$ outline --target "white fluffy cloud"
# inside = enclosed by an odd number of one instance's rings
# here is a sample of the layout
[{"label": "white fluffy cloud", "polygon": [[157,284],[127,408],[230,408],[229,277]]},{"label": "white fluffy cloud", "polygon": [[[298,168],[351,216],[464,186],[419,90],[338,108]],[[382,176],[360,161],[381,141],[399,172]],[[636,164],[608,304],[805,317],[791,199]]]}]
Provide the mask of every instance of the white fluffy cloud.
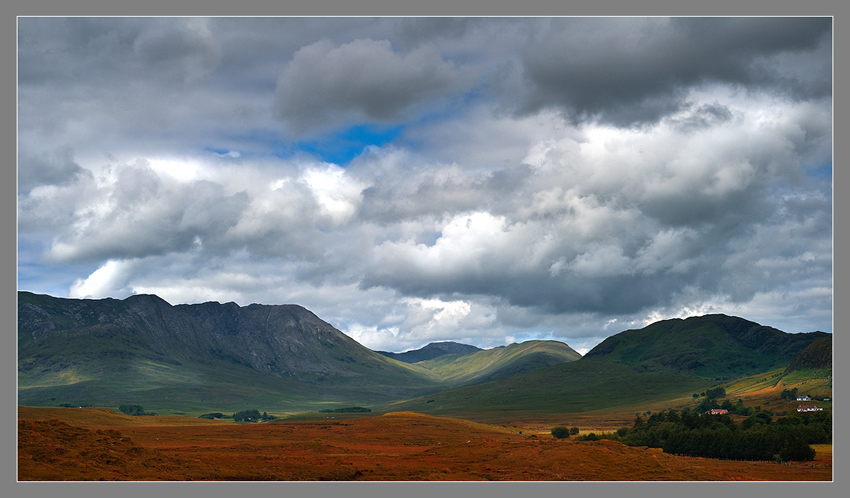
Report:
[{"label": "white fluffy cloud", "polygon": [[[708,312],[735,314],[789,331],[832,330],[832,135],[828,45],[830,29],[822,20],[510,19],[424,20],[408,19],[173,19],[21,19],[19,63],[19,281],[26,290],[95,298],[154,292],[174,304],[209,300],[301,304],[371,348],[399,351],[442,339],[488,347],[531,338],[559,339],[584,352],[609,335],[659,319]],[[703,50],[688,34],[704,34],[713,47],[726,43],[712,31],[720,26],[742,43],[720,59],[693,58]],[[351,148],[351,161],[338,163],[323,156],[323,147]],[[389,135],[377,123],[396,127]]]}]

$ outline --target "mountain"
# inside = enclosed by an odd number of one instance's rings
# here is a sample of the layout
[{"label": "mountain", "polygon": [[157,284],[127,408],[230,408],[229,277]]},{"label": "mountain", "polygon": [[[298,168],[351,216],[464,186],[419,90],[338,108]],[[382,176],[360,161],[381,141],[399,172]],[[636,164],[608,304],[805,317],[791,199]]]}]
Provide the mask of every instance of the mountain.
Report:
[{"label": "mountain", "polygon": [[252,399],[286,407],[305,402],[355,401],[363,403],[414,395],[435,390],[438,384],[434,374],[372,352],[299,305],[255,305],[241,307],[233,303],[210,303],[173,306],[154,295],[136,295],[125,299],[77,300],[18,292],[18,352],[19,402],[34,404],[67,401],[73,404],[117,405],[116,400],[129,403],[143,399],[150,405],[163,406],[169,400],[182,406],[214,406],[217,401],[226,406],[242,406]]},{"label": "mountain", "polygon": [[586,354],[583,360],[614,362],[642,369],[670,369],[686,372],[702,378],[727,379],[739,378],[787,366],[808,344],[829,335],[823,332],[791,334],[737,317],[720,314],[711,314],[703,316],[659,321],[638,330],[627,330],[606,339]]},{"label": "mountain", "polygon": [[422,361],[429,360],[446,355],[462,355],[483,350],[475,346],[450,341],[432,342],[419,349],[399,353],[380,351],[375,351],[380,354],[407,363],[416,363]]},{"label": "mountain", "polygon": [[522,420],[534,416],[571,414],[612,408],[633,407],[637,410],[650,403],[687,396],[711,386],[714,382],[673,370],[639,371],[623,364],[587,361],[580,359],[485,383],[460,387],[399,402],[387,403],[381,410],[420,412],[437,416],[455,417],[490,423],[507,423],[513,420]]},{"label": "mountain", "polygon": [[124,299],[65,299],[19,291],[18,300],[18,402],[31,405],[60,404],[107,406],[142,404],[146,409],[221,410],[256,408],[292,411],[343,405],[370,405],[419,396],[459,385],[492,380],[579,358],[571,348],[555,341],[536,341],[488,350],[455,343],[433,343],[418,353],[475,351],[466,355],[448,354],[418,364],[408,364],[367,349],[301,306],[222,303],[214,302],[173,306],[155,295],[137,295]]},{"label": "mountain", "polygon": [[445,383],[453,385],[488,382],[532,371],[553,365],[577,360],[581,358],[580,354],[562,342],[534,340],[475,352],[463,355],[446,355],[418,363],[418,365],[433,372]]},{"label": "mountain", "polygon": [[784,372],[789,373],[806,369],[810,370],[827,369],[832,369],[832,336],[830,335],[811,343],[798,354]]},{"label": "mountain", "polygon": [[740,318],[721,315],[705,316],[660,321],[638,330],[627,330],[606,339],[580,359],[485,383],[462,387],[387,405],[384,409],[405,410],[485,421],[502,421],[531,414],[573,413],[632,406],[638,409],[649,404],[678,398],[689,399],[691,394],[716,385],[718,380],[739,378],[786,367],[809,345],[830,336],[825,333],[790,334]]},{"label": "mountain", "polygon": [[[24,405],[83,405],[116,407],[122,404],[142,404],[147,411],[196,412],[253,410],[291,412],[345,406],[371,406],[465,416],[475,413],[566,413],[643,403],[691,394],[723,380],[784,368],[797,359],[803,369],[826,364],[832,350],[826,333],[789,334],[736,317],[717,315],[661,321],[638,330],[628,330],[607,339],[582,358],[567,345],[556,341],[533,341],[463,354],[446,354],[411,365],[369,350],[301,306],[212,303],[173,306],[154,295],[138,295],[123,299],[64,299],[24,292],[18,292],[18,403]],[[782,380],[803,382],[816,375],[795,372]],[[814,370],[829,389],[832,371]]]}]

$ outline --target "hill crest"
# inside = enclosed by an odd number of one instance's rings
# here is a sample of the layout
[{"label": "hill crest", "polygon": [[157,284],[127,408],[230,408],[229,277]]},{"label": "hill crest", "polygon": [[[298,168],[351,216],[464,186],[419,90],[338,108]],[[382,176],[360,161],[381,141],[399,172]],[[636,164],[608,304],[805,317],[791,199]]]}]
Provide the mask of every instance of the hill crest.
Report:
[{"label": "hill crest", "polygon": [[678,318],[659,321],[640,329],[627,330],[606,339],[586,354],[584,359],[591,360],[611,361],[646,369],[671,369],[686,372],[704,378],[738,378],[786,366],[809,344],[828,335],[823,332],[791,334],[741,318],[722,314],[711,314],[682,319]]},{"label": "hill crest", "polygon": [[375,351],[378,353],[393,359],[407,363],[416,363],[422,361],[430,360],[445,355],[461,355],[483,350],[473,345],[464,344],[451,341],[431,342],[424,347],[417,349],[398,353],[382,351]]}]

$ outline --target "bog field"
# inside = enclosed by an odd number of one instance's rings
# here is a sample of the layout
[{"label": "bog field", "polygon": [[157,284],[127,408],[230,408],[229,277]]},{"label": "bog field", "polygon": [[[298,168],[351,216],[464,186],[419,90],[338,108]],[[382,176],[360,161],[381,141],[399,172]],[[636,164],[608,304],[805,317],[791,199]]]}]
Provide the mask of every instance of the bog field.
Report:
[{"label": "bog field", "polygon": [[[102,480],[149,481],[352,481],[694,481],[832,481],[832,445],[816,445],[817,455],[813,461],[784,463],[720,460],[669,455],[656,448],[630,447],[611,440],[586,441],[553,438],[547,422],[514,420],[508,424],[487,424],[402,411],[383,414],[318,414],[298,420],[279,419],[264,423],[242,424],[231,421],[172,416],[130,417],[107,409],[18,407],[18,480],[23,481],[77,481]],[[600,419],[596,427],[592,416],[572,420],[581,424],[582,432],[606,430],[620,422],[616,416]]]}]

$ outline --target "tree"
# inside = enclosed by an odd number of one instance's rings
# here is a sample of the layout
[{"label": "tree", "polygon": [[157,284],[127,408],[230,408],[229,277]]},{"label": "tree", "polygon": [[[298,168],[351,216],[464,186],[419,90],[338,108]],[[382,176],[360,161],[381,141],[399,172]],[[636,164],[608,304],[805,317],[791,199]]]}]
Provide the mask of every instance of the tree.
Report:
[{"label": "tree", "polygon": [[570,437],[570,430],[566,427],[562,426],[558,426],[551,429],[551,432],[554,438],[558,439],[562,439]]},{"label": "tree", "polygon": [[780,461],[810,461],[814,459],[816,451],[807,444],[803,439],[804,438],[794,435],[785,440],[779,452],[779,457]]},{"label": "tree", "polygon": [[579,428],[577,427],[572,427],[570,430],[570,434],[572,435],[576,435],[579,434]]},{"label": "tree", "polygon": [[153,412],[144,412],[142,405],[132,404],[123,404],[118,407],[120,412],[132,416],[152,416],[157,415]]},{"label": "tree", "polygon": [[254,422],[259,421],[262,417],[258,410],[254,409],[255,410],[247,410],[239,412],[233,414],[234,421],[239,422]]}]

